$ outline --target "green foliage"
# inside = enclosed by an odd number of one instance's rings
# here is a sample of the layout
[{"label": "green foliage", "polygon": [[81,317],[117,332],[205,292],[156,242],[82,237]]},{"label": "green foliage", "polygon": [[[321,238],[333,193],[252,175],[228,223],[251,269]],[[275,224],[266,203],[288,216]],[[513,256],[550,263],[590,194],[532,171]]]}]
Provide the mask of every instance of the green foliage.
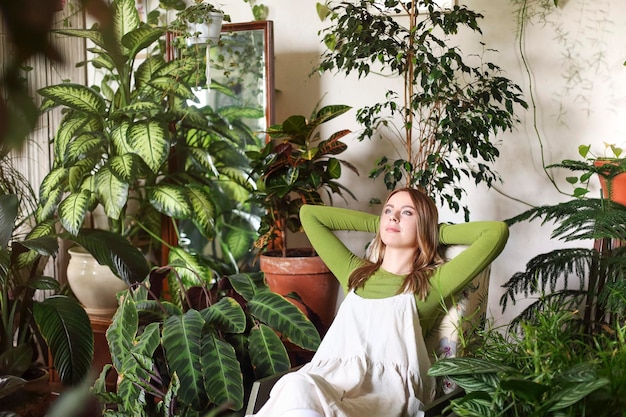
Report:
[{"label": "green foliage", "polygon": [[[519,87],[501,74],[501,69],[493,63],[460,51],[456,37],[461,35],[467,40],[467,31],[482,34],[478,22],[483,16],[463,6],[454,6],[452,10],[440,11],[433,0],[421,0],[413,2],[359,0],[330,2],[324,6],[318,5],[318,14],[333,23],[320,32],[327,48],[321,58],[319,70],[355,73],[360,79],[378,73],[404,80],[404,91],[387,91],[380,101],[357,110],[357,119],[363,125],[360,140],[378,136],[399,141],[398,155],[383,155],[369,175],[374,178],[382,176],[388,189],[393,189],[400,183],[421,188],[455,211],[460,209],[459,201],[464,191],[459,183],[462,177],[470,178],[477,184],[483,182],[489,186],[499,178],[490,166],[500,154],[492,138],[497,133],[509,130],[518,122],[514,112],[517,106],[526,107]],[[398,14],[408,15],[398,19]]]},{"label": "green foliage", "polygon": [[338,182],[342,172],[342,166],[346,167],[358,174],[356,168],[348,162],[334,157],[347,150],[347,145],[340,140],[351,132],[347,130],[341,130],[332,134],[326,139],[321,138],[319,128],[322,124],[335,118],[350,110],[350,106],[340,105],[331,105],[314,110],[308,121],[303,115],[294,115],[287,118],[283,123],[270,127],[268,131],[271,139],[261,151],[247,152],[251,160],[252,172],[258,179],[254,200],[266,209],[259,230],[260,237],[256,247],[264,248],[273,243],[274,247],[286,256],[287,246],[287,229],[294,232],[302,230],[298,211],[303,204],[324,204],[319,191],[325,191],[330,200],[334,194],[344,197],[343,192],[355,198],[352,192]]},{"label": "green foliage", "polygon": [[502,417],[509,416],[577,416],[586,415],[618,417],[622,415],[626,390],[626,375],[622,369],[615,369],[626,361],[625,326],[618,324],[592,337],[579,331],[577,312],[565,311],[561,304],[554,303],[541,310],[532,321],[524,321],[515,332],[512,327],[505,329],[492,328],[477,331],[469,346],[465,346],[465,357],[444,359],[435,363],[428,373],[433,376],[448,376],[466,391],[465,396],[452,402],[448,409],[460,416]]},{"label": "green foliage", "polygon": [[[110,230],[140,244],[149,242],[155,252],[159,242],[151,237],[161,235],[161,215],[177,221],[188,221],[205,239],[214,239],[218,233],[216,223],[241,225],[241,216],[232,215],[233,211],[245,212],[251,186],[246,183],[248,161],[244,153],[247,148],[259,148],[258,138],[245,129],[231,127],[240,125],[240,119],[249,116],[252,109],[234,106],[220,110],[198,105],[197,90],[208,89],[206,75],[206,45],[197,44],[187,45],[185,39],[194,35],[184,31],[190,20],[199,21],[212,8],[207,4],[195,5],[181,11],[171,26],[158,26],[158,10],[151,12],[149,22],[141,22],[133,0],[114,0],[111,5],[115,29],[113,38],[106,38],[100,28],[56,30],[57,34],[92,41],[91,59],[78,65],[90,65],[102,77],[99,85],[87,86],[65,83],[44,87],[38,91],[44,98],[42,110],[62,107],[64,116],[53,140],[55,158],[51,171],[42,182],[37,220],[43,222],[57,218],[66,231],[75,236],[88,222],[89,216],[98,206],[104,210]],[[176,33],[175,45],[166,51],[164,37],[169,30]],[[248,243],[252,243],[254,230],[250,227],[231,228],[247,234]],[[221,248],[226,258],[232,253],[225,242]],[[177,56],[166,59],[173,50]]]},{"label": "green foliage", "polygon": [[[113,365],[122,378],[118,382],[116,392],[106,392],[104,380],[108,368],[104,369],[92,391],[107,408],[105,415],[164,416],[201,416],[220,409],[241,410],[254,380],[286,370],[291,366],[284,342],[288,341],[306,350],[315,350],[321,339],[315,328],[300,310],[280,295],[270,292],[260,273],[230,275],[213,281],[198,276],[195,286],[185,285],[176,271],[184,267],[181,262],[175,267],[171,266],[154,270],[142,284],[131,287],[124,295],[107,334]],[[165,280],[171,283],[169,299],[157,298],[150,287]]]},{"label": "green foliage", "polygon": [[40,357],[46,359],[49,349],[55,369],[64,384],[73,385],[82,381],[88,375],[93,355],[93,336],[88,316],[75,298],[64,295],[53,295],[41,301],[35,301],[35,290],[61,291],[58,281],[43,275],[43,269],[49,256],[55,255],[57,248],[56,238],[41,240],[19,240],[14,238],[14,229],[18,211],[18,198],[14,195],[0,195],[0,228],[3,232],[0,247],[0,380],[0,397],[4,397],[23,385],[26,381],[21,378],[29,369],[44,365],[36,363]]}]

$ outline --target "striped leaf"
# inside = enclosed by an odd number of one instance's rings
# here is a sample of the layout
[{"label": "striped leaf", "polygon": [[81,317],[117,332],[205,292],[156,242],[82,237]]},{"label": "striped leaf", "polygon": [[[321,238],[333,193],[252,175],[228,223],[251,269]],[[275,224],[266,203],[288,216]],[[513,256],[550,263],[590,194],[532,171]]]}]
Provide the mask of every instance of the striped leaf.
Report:
[{"label": "striped leaf", "polygon": [[77,384],[83,380],[89,372],[93,358],[93,345],[94,341],[89,318],[80,304],[73,298],[61,295],[55,295],[33,305],[33,312],[35,321],[51,352],[55,368],[63,384],[73,385]]},{"label": "striped leaf", "polygon": [[193,100],[197,98],[190,87],[175,78],[167,77],[158,77],[150,80],[149,85],[154,88],[166,94],[172,94],[186,100]]},{"label": "striped leaf", "polygon": [[[173,265],[173,269],[177,272],[179,277],[186,288],[194,286],[206,286],[211,283],[213,277],[210,269],[199,262],[197,258],[180,247],[172,247],[169,253],[168,264]],[[184,287],[179,290],[185,291]]]},{"label": "striped leaf", "polygon": [[239,303],[231,297],[224,297],[216,303],[201,311],[201,314],[206,323],[216,326],[218,329],[227,333],[242,333],[246,327],[246,319],[245,314]]},{"label": "striped leaf", "polygon": [[155,121],[137,122],[129,127],[127,135],[127,143],[144,161],[154,174],[158,174],[159,170],[166,161],[169,153],[169,143],[166,130],[161,124]]},{"label": "striped leaf", "polygon": [[320,336],[316,329],[306,316],[294,305],[278,294],[271,292],[257,292],[248,303],[249,310],[251,314],[264,323],[275,329],[295,344],[305,349],[315,351],[319,345],[320,341]]},{"label": "striped leaf", "polygon": [[451,379],[468,392],[481,391],[492,393],[498,388],[500,381],[496,373],[475,373],[477,374],[463,375],[458,375],[450,376]]},{"label": "striped leaf", "polygon": [[218,405],[224,405],[233,410],[238,410],[242,408],[244,395],[243,388],[243,378],[238,360],[237,359],[234,348],[229,344],[218,338],[211,332],[204,332],[202,339],[202,365],[205,377],[205,388],[211,402]]},{"label": "striped leaf", "polygon": [[210,195],[205,188],[197,185],[191,185],[186,188],[187,195],[191,206],[192,220],[203,236],[204,236],[210,239],[215,235],[215,215],[216,211],[215,204]]},{"label": "striped leaf", "polygon": [[233,274],[226,277],[237,293],[241,295],[246,301],[250,301],[255,296],[257,292],[270,290],[264,280],[264,275],[261,271],[257,273],[247,273]]},{"label": "striped leaf", "polygon": [[185,188],[172,185],[160,185],[152,187],[148,190],[148,198],[153,207],[162,214],[177,219],[185,219],[189,218],[192,212],[192,208],[189,202]]},{"label": "striped leaf", "polygon": [[143,254],[125,238],[118,234],[104,230],[94,229],[81,229],[80,233],[75,237],[62,235],[63,238],[68,238],[82,246],[95,257],[98,262],[103,265],[107,265],[113,273],[129,284],[143,281],[150,272],[150,268]]},{"label": "striped leaf", "polygon": [[58,209],[59,220],[64,228],[72,235],[77,235],[91,206],[91,192],[87,190],[79,190],[81,191],[69,195],[59,204]]},{"label": "striped leaf", "polygon": [[274,330],[263,324],[261,324],[251,329],[249,339],[249,350],[252,363],[254,368],[255,378],[258,379],[273,375],[279,372],[287,371],[291,366],[290,360],[284,345]]},{"label": "striped leaf", "polygon": [[481,392],[477,392],[473,393],[470,393],[452,401],[453,408],[454,413],[451,415],[456,415],[470,417],[490,417],[501,416],[500,411],[497,406],[493,405],[493,400],[487,395]]},{"label": "striped leaf", "polygon": [[55,29],[54,33],[68,36],[73,37],[77,37],[90,40],[99,47],[104,48],[104,44],[101,30],[91,29]]},{"label": "striped leaf", "polygon": [[115,151],[114,154],[121,155],[129,153],[135,153],[134,149],[129,145],[127,137],[128,137],[128,131],[130,127],[130,123],[123,121],[118,124],[111,132],[111,136],[112,146]]},{"label": "striped leaf", "polygon": [[183,313],[181,308],[170,302],[166,301],[145,300],[143,301],[136,301],[136,307],[139,315],[142,320],[151,321],[161,321],[165,319],[165,317],[173,315],[182,315]]},{"label": "striped leaf", "polygon": [[114,175],[122,181],[128,183],[133,183],[144,171],[145,164],[143,164],[143,160],[135,153],[126,153],[126,154],[115,156],[109,160],[109,168]]},{"label": "striped leaf", "polygon": [[165,34],[165,29],[147,26],[142,26],[134,29],[124,35],[121,39],[122,45],[129,50],[129,56],[134,57],[142,50],[150,46]]},{"label": "striped leaf", "polygon": [[106,104],[102,97],[94,90],[89,87],[83,85],[71,83],[64,83],[45,87],[39,90],[40,94],[56,103],[67,107],[77,111],[100,117],[106,112]]},{"label": "striped leaf", "polygon": [[181,316],[171,316],[166,319],[163,325],[162,338],[162,343],[171,373],[176,373],[181,383],[179,395],[182,401],[192,405],[194,409],[199,410],[205,406],[206,402],[205,394],[203,390],[204,385],[203,376],[203,360],[201,356],[201,348],[202,330],[204,322],[199,312],[195,310],[190,310]]},{"label": "striped leaf", "polygon": [[111,355],[112,363],[117,370],[122,369],[124,363],[132,350],[133,343],[138,330],[138,315],[135,302],[129,292],[127,296],[123,298],[114,316],[111,324],[106,332],[106,337]]},{"label": "striped leaf", "polygon": [[157,113],[162,111],[162,106],[152,102],[140,101],[142,102],[134,102],[114,112],[113,117],[125,116],[139,114],[144,114],[148,116],[153,115]]},{"label": "striped leaf", "polygon": [[129,192],[129,183],[122,181],[116,177],[107,165],[98,171],[96,175],[96,193],[105,210],[107,217],[114,219],[120,219],[124,208],[127,204]]},{"label": "striped leaf", "polygon": [[78,135],[66,148],[66,154],[63,160],[67,163],[74,163],[79,160],[85,158],[85,156],[94,154],[97,156],[101,156],[105,151],[104,142],[103,144],[102,136],[94,132],[88,132]]},{"label": "striped leaf", "polygon": [[94,119],[89,116],[79,112],[73,112],[64,117],[56,133],[53,144],[54,146],[54,150],[55,164],[63,165],[68,154],[68,147],[77,132],[84,128],[89,124],[89,121]]},{"label": "striped leaf", "polygon": [[556,392],[551,399],[552,404],[549,410],[554,412],[568,407],[580,401],[592,392],[609,384],[609,380],[605,378],[599,378],[596,380],[583,382],[579,382],[572,384],[567,387]]},{"label": "striped leaf", "polygon": [[248,253],[253,245],[255,238],[254,232],[248,222],[240,217],[236,217],[231,223],[232,228],[228,228],[222,239],[227,246],[229,251],[235,259],[240,259]]},{"label": "striped leaf", "polygon": [[219,114],[224,118],[230,122],[243,118],[250,119],[260,119],[265,117],[265,114],[262,108],[258,107],[252,107],[230,106],[224,106],[219,108]]},{"label": "striped leaf", "polygon": [[58,190],[59,188],[64,189],[69,173],[68,169],[61,167],[53,168],[45,177],[41,184],[39,193],[40,203],[45,203],[49,200],[51,195],[54,190]]},{"label": "striped leaf", "polygon": [[136,87],[140,88],[144,85],[148,84],[149,80],[153,77],[153,75],[159,71],[159,69],[166,65],[166,62],[162,56],[158,55],[159,56],[152,56],[142,62],[139,66],[135,72],[135,79]]},{"label": "striped leaf", "polygon": [[448,358],[440,360],[434,363],[428,372],[428,375],[433,376],[446,376],[469,375],[480,373],[494,373],[503,372],[511,374],[515,374],[516,372],[513,368],[490,361],[478,358],[472,358],[458,357],[456,358]]},{"label": "striped leaf", "polygon": [[135,0],[115,0],[113,3],[113,23],[115,38],[120,44],[125,35],[138,27],[140,23],[139,14],[136,7]]}]

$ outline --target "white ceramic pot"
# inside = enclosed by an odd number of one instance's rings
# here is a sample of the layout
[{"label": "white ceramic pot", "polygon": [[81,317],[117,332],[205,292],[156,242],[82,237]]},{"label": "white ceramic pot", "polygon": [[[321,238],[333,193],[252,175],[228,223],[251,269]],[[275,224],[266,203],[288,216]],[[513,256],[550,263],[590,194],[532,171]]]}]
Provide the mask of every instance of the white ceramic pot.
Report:
[{"label": "white ceramic pot", "polygon": [[71,289],[86,311],[90,316],[111,317],[115,312],[118,306],[116,294],[121,291],[127,289],[127,284],[122,280],[112,273],[109,267],[99,264],[93,256],[82,247],[73,247],[68,250],[70,257],[67,269],[67,279]]},{"label": "white ceramic pot", "polygon": [[188,30],[193,36],[187,39],[188,45],[199,44],[208,44],[206,43],[216,44],[219,38],[223,21],[223,14],[215,12],[210,13],[210,19],[208,22],[198,23],[190,23]]}]

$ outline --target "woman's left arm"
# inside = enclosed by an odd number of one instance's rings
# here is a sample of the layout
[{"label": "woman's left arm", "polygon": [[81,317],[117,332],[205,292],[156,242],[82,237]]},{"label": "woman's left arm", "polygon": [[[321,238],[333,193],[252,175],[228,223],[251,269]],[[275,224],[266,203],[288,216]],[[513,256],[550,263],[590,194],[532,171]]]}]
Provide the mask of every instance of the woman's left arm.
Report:
[{"label": "woman's left arm", "polygon": [[438,268],[431,279],[431,287],[428,295],[425,300],[418,300],[417,304],[422,322],[423,331],[427,332],[436,320],[441,309],[443,301],[462,290],[471,280],[483,270],[502,252],[508,239],[509,233],[507,223],[494,221],[480,221],[458,224],[440,224],[440,244],[451,245],[468,245],[468,248]]}]

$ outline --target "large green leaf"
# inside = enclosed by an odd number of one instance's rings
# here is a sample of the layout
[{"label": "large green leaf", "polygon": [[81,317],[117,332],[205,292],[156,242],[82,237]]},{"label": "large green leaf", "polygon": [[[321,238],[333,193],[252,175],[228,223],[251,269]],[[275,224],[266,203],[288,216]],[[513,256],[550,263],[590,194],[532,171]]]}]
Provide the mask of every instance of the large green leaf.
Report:
[{"label": "large green leaf", "polygon": [[96,29],[55,29],[54,33],[65,35],[72,37],[78,37],[91,40],[95,44],[100,47],[104,47],[103,37],[101,31]]},{"label": "large green leaf", "polygon": [[130,57],[135,57],[137,53],[153,44],[155,42],[165,34],[165,30],[161,28],[157,28],[148,26],[143,26],[126,33],[121,39],[122,45],[128,49]]},{"label": "large green leaf", "polygon": [[[128,201],[129,191],[129,183],[121,181],[109,168],[109,166],[104,166],[96,173],[96,192],[100,201],[103,205],[107,217],[117,220],[122,216],[122,212]],[[112,160],[111,163],[117,162]]]},{"label": "large green leaf", "polygon": [[138,27],[141,21],[140,20],[139,14],[134,0],[115,0],[113,3],[113,24],[115,37],[119,44],[125,35]]},{"label": "large green leaf", "polygon": [[197,99],[191,88],[182,82],[175,78],[166,76],[162,77],[158,77],[150,80],[150,86],[166,94],[172,94],[186,100],[197,100]]},{"label": "large green leaf", "polygon": [[[212,270],[204,264],[200,262],[198,258],[190,253],[179,247],[174,247],[170,249],[168,262],[174,266],[174,268],[178,273],[185,287],[198,286],[210,286],[213,282],[214,278]],[[180,267],[176,265],[185,265]]]},{"label": "large green leaf", "polygon": [[112,173],[120,180],[129,184],[134,182],[144,170],[145,166],[142,159],[136,153],[127,153],[120,156],[115,156],[109,160],[109,167]]},{"label": "large green leaf", "polygon": [[77,235],[83,224],[85,218],[91,207],[92,196],[90,191],[86,190],[80,190],[79,192],[70,194],[59,204],[58,209],[59,219],[64,228],[72,235]]},{"label": "large green leaf", "polygon": [[128,293],[121,302],[112,320],[111,324],[107,330],[106,335],[111,355],[112,362],[116,369],[122,369],[124,362],[131,352],[133,343],[138,330],[138,315],[135,303],[130,293]]},{"label": "large green leaf", "polygon": [[445,376],[468,375],[472,375],[478,373],[492,373],[505,372],[511,375],[517,374],[513,368],[488,360],[477,358],[456,357],[458,358],[448,358],[440,360],[434,363],[428,372],[428,375],[433,376]]},{"label": "large green leaf", "polygon": [[21,344],[14,347],[10,347],[2,352],[0,355],[0,375],[7,375],[5,374],[20,376],[33,364],[33,350],[30,344]]},{"label": "large green leaf", "polygon": [[216,209],[215,204],[210,195],[205,188],[198,185],[189,185],[186,189],[188,198],[191,205],[192,220],[204,237],[210,238],[214,236],[215,232],[215,217]]},{"label": "large green leaf", "polygon": [[278,294],[271,292],[257,292],[248,303],[249,311],[258,319],[276,330],[295,344],[305,349],[312,350],[316,350],[320,342],[320,337],[318,332],[314,326],[304,314],[294,305]]},{"label": "large green leaf", "polygon": [[93,358],[93,346],[94,340],[89,318],[80,304],[73,298],[61,295],[56,295],[47,298],[33,306],[33,312],[36,323],[50,350],[55,368],[62,383],[73,385],[78,384],[88,375]]},{"label": "large green leaf", "polygon": [[234,289],[239,294],[247,301],[249,301],[260,291],[270,291],[264,280],[264,275],[261,271],[257,273],[242,273],[229,275],[227,278]]},{"label": "large green leaf", "polygon": [[159,56],[152,56],[142,62],[139,66],[135,72],[135,81],[137,88],[141,88],[142,86],[147,84],[154,74],[158,72],[158,70],[166,64],[166,62],[162,56],[158,55]]},{"label": "large green leaf", "polygon": [[13,230],[15,226],[15,221],[17,217],[18,207],[18,200],[16,195],[11,194],[9,195],[0,195],[0,247],[7,248],[8,244],[11,239]]},{"label": "large green leaf", "polygon": [[261,324],[251,329],[248,348],[253,366],[256,379],[260,379],[289,369],[291,365],[288,354],[284,345],[274,330],[263,324]]},{"label": "large green leaf", "polygon": [[246,324],[246,319],[245,314],[239,303],[234,299],[230,297],[224,297],[208,308],[201,311],[201,314],[206,323],[210,324],[227,333],[241,333],[245,330]]},{"label": "large green leaf", "polygon": [[156,121],[145,121],[136,123],[130,126],[127,133],[127,140],[130,147],[143,159],[146,164],[156,176],[168,158],[169,148],[169,143],[166,130],[162,124]]},{"label": "large green leaf", "polygon": [[64,166],[68,157],[74,157],[68,151],[68,147],[78,131],[86,131],[95,132],[100,131],[103,129],[98,129],[99,123],[90,115],[80,112],[70,112],[63,119],[56,133],[54,140],[54,151],[55,165]]},{"label": "large green leaf", "polygon": [[592,392],[611,383],[607,378],[599,378],[596,380],[573,383],[567,387],[555,393],[550,400],[551,404],[550,411],[558,411],[570,406],[580,401]]},{"label": "large green leaf", "polygon": [[77,236],[60,235],[63,237],[71,240],[79,244],[92,254],[100,264],[109,266],[113,273],[129,284],[143,281],[145,277],[149,274],[150,268],[143,254],[126,239],[120,235],[112,232],[96,229],[81,229]]},{"label": "large green leaf", "polygon": [[205,331],[202,336],[202,365],[204,370],[206,391],[212,403],[219,405],[224,405],[233,410],[240,410],[243,406],[243,378],[238,360],[237,359],[234,348],[229,344],[218,338],[211,332]]},{"label": "large green leaf", "polygon": [[[27,381],[21,378],[15,376],[9,375],[0,376],[0,398],[5,397],[19,390],[25,385]],[[9,414],[2,414],[6,412],[0,412],[0,415],[8,417],[17,416],[17,414],[7,413]]]},{"label": "large green leaf", "polygon": [[89,87],[83,85],[70,83],[65,83],[44,87],[39,90],[39,94],[61,105],[63,105],[77,111],[100,117],[104,116],[106,109],[106,104],[102,97],[94,90]]},{"label": "large green leaf", "polygon": [[203,409],[207,400],[203,389],[204,385],[201,352],[202,329],[204,325],[204,321],[197,310],[190,310],[181,316],[171,316],[166,319],[163,325],[162,338],[162,343],[171,373],[176,373],[181,383],[179,395],[183,402],[191,405],[197,410]]},{"label": "large green leaf", "polygon": [[177,219],[185,219],[189,218],[193,210],[189,201],[185,187],[166,184],[159,184],[159,185],[152,187],[148,190],[148,198],[153,207],[162,214]]}]

